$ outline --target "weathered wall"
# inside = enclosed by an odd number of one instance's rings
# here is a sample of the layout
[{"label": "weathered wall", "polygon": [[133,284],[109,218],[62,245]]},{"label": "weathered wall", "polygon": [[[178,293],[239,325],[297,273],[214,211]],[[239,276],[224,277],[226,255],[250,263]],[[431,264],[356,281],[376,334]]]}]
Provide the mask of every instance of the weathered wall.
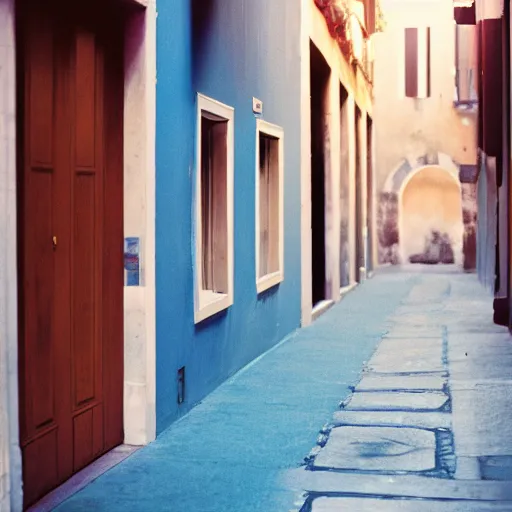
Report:
[{"label": "weathered wall", "polygon": [[[375,102],[374,107],[377,138],[376,143],[376,171],[380,190],[389,174],[404,158],[414,158],[428,153],[443,152],[460,164],[476,164],[476,141],[475,114],[460,114],[453,106],[455,90],[454,72],[455,54],[455,36],[452,3],[439,0],[427,0],[411,2],[404,0],[385,0],[383,4],[387,24],[385,32],[375,35]],[[405,47],[404,31],[406,27],[423,27],[431,27],[431,97],[423,99],[405,98],[405,65],[404,61]]]},{"label": "weathered wall", "polygon": [[[443,154],[448,165],[453,168],[453,163],[476,165],[476,113],[458,111],[453,105],[455,94],[455,28],[452,3],[439,0],[422,0],[411,3],[404,0],[384,0],[383,5],[387,25],[385,32],[375,35],[375,93],[374,116],[376,135],[376,154],[375,169],[377,182],[379,241],[379,262],[384,263],[398,263],[399,244],[410,241],[400,240],[397,228],[400,224],[399,198],[400,190],[385,189],[393,173],[399,180],[401,175],[424,164],[445,165],[437,155]],[[430,50],[431,96],[423,99],[405,97],[405,29],[409,27],[430,27],[431,46]]]},{"label": "weathered wall", "polygon": [[0,511],[21,510],[21,464],[18,443],[17,362],[17,327],[16,260],[14,248],[16,247],[16,214],[15,107],[14,15],[14,0],[0,0],[0,77],[0,238],[2,242],[0,246]]},{"label": "weathered wall", "polygon": [[[158,11],[157,60],[158,64],[156,157],[157,161],[156,212],[157,352],[157,430],[160,431],[191,408],[229,376],[283,338],[300,324],[300,89],[300,5],[298,1],[208,0],[201,2],[178,1],[161,2]],[[197,91],[235,108],[234,132],[235,147],[234,196],[234,304],[227,311],[194,326],[192,200],[192,178],[194,170],[195,96]],[[284,128],[284,191],[284,282],[260,296],[256,292],[255,257],[255,144],[256,120],[252,110],[252,97],[263,100],[263,118]],[[186,402],[177,405],[177,369],[186,366]]]},{"label": "weathered wall", "polygon": [[[303,13],[301,47],[301,102],[302,106],[301,119],[301,186],[302,306],[302,324],[307,325],[311,320],[312,303],[311,296],[312,263],[311,258],[311,137],[309,57],[311,43],[318,49],[330,69],[330,77],[327,94],[327,129],[329,141],[329,163],[325,178],[326,204],[326,262],[327,300],[340,300],[340,288],[356,283],[356,239],[366,240],[371,230],[366,227],[367,202],[372,200],[372,191],[367,191],[366,163],[367,159],[366,121],[372,114],[372,89],[359,68],[350,64],[341,52],[338,43],[331,37],[325,18],[313,0],[302,0]],[[355,213],[356,209],[356,127],[355,118],[356,106],[361,112],[361,139],[360,147],[362,188],[361,193],[361,209],[363,213],[360,224],[360,234],[356,233]],[[372,152],[374,147],[369,143],[369,147]]]},{"label": "weathered wall", "polygon": [[461,191],[459,184],[443,169],[436,167],[427,167],[422,169],[409,180],[405,186],[402,194],[400,207],[402,211],[401,234],[403,240],[401,246],[401,261],[408,262],[411,256],[422,253],[425,249],[426,242],[435,231],[448,236],[454,255],[455,263],[462,264],[462,250],[463,232]]},{"label": "weathered wall", "polygon": [[508,9],[501,0],[476,1],[476,15],[479,37],[478,51],[479,105],[479,127],[478,140],[480,155],[480,170],[478,184],[478,205],[479,209],[477,267],[479,278],[489,291],[495,295],[494,308],[494,321],[503,325],[509,324],[508,312],[509,302],[509,269],[510,265],[509,252],[509,187],[508,178],[510,157],[508,150],[510,142],[505,116],[510,114],[509,78],[505,76],[504,67],[509,65],[506,59],[510,58],[506,49],[508,42],[504,40],[507,33],[504,16]]}]

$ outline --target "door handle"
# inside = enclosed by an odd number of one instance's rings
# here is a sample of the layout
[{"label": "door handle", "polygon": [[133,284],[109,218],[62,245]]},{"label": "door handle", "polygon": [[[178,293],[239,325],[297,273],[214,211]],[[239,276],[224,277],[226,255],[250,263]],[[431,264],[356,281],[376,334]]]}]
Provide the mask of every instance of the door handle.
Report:
[{"label": "door handle", "polygon": [[56,249],[57,245],[57,238],[58,237],[54,236],[52,238],[52,246],[54,250]]}]

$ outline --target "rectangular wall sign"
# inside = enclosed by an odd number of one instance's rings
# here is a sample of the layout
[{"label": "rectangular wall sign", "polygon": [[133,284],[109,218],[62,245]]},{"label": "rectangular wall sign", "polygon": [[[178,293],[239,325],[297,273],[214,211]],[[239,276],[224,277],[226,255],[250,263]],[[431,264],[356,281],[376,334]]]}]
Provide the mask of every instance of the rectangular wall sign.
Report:
[{"label": "rectangular wall sign", "polygon": [[124,252],[125,286],[140,286],[140,242],[138,237],[125,237]]}]

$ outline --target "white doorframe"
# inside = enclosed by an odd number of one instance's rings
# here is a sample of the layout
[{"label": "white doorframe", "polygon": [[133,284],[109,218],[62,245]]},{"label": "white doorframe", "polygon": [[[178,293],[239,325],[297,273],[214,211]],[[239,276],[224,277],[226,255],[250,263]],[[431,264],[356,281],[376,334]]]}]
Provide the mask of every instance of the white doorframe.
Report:
[{"label": "white doorframe", "polygon": [[16,149],[15,100],[16,80],[15,61],[14,0],[0,0],[0,18],[2,22],[0,32],[0,106],[0,239],[2,243],[0,251],[0,510],[22,510],[21,477],[21,455],[19,446],[18,397],[17,271],[16,230]]}]

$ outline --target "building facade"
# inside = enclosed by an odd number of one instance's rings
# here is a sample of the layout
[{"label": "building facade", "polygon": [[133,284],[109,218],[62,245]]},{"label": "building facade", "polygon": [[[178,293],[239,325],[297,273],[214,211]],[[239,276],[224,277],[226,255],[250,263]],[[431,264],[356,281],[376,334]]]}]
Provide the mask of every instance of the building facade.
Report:
[{"label": "building facade", "polygon": [[[156,155],[156,287],[156,399],[157,433],[164,429],[235,372],[300,326],[300,59],[301,11],[298,2],[291,0],[280,2],[246,0],[164,3],[159,6],[157,55],[158,59]],[[223,176],[214,176],[217,167],[226,165],[227,171]]]},{"label": "building facade", "polygon": [[388,0],[383,4],[386,15],[386,30],[377,36],[375,47],[375,63],[376,179],[377,184],[379,259],[380,264],[453,262],[469,270],[475,269],[476,212],[476,128],[477,112],[475,26],[456,26],[454,19],[454,6],[449,2],[426,0],[411,3],[398,0]]},{"label": "building facade", "polygon": [[480,106],[478,124],[478,140],[479,162],[478,192],[479,208],[481,212],[479,223],[478,258],[478,270],[480,279],[494,296],[494,322],[509,326],[511,309],[510,298],[510,218],[509,208],[510,184],[510,3],[506,1],[476,1],[465,9],[473,10],[478,34],[478,53]]},{"label": "building facade", "polygon": [[303,0],[303,32],[301,41],[302,71],[301,93],[302,97],[301,132],[302,156],[301,160],[302,206],[302,324],[306,325],[370,273],[376,260],[373,228],[374,222],[374,189],[373,168],[374,157],[373,114],[373,39],[380,22],[378,6],[373,1]]},{"label": "building facade", "polygon": [[373,37],[378,21],[375,2],[302,0],[218,0],[162,2],[157,6],[153,0],[92,1],[70,7],[59,1],[0,0],[0,85],[0,234],[5,242],[0,253],[0,510],[23,510],[117,444],[145,445],[233,374],[302,325],[306,325],[370,273],[376,263],[372,104]]}]

